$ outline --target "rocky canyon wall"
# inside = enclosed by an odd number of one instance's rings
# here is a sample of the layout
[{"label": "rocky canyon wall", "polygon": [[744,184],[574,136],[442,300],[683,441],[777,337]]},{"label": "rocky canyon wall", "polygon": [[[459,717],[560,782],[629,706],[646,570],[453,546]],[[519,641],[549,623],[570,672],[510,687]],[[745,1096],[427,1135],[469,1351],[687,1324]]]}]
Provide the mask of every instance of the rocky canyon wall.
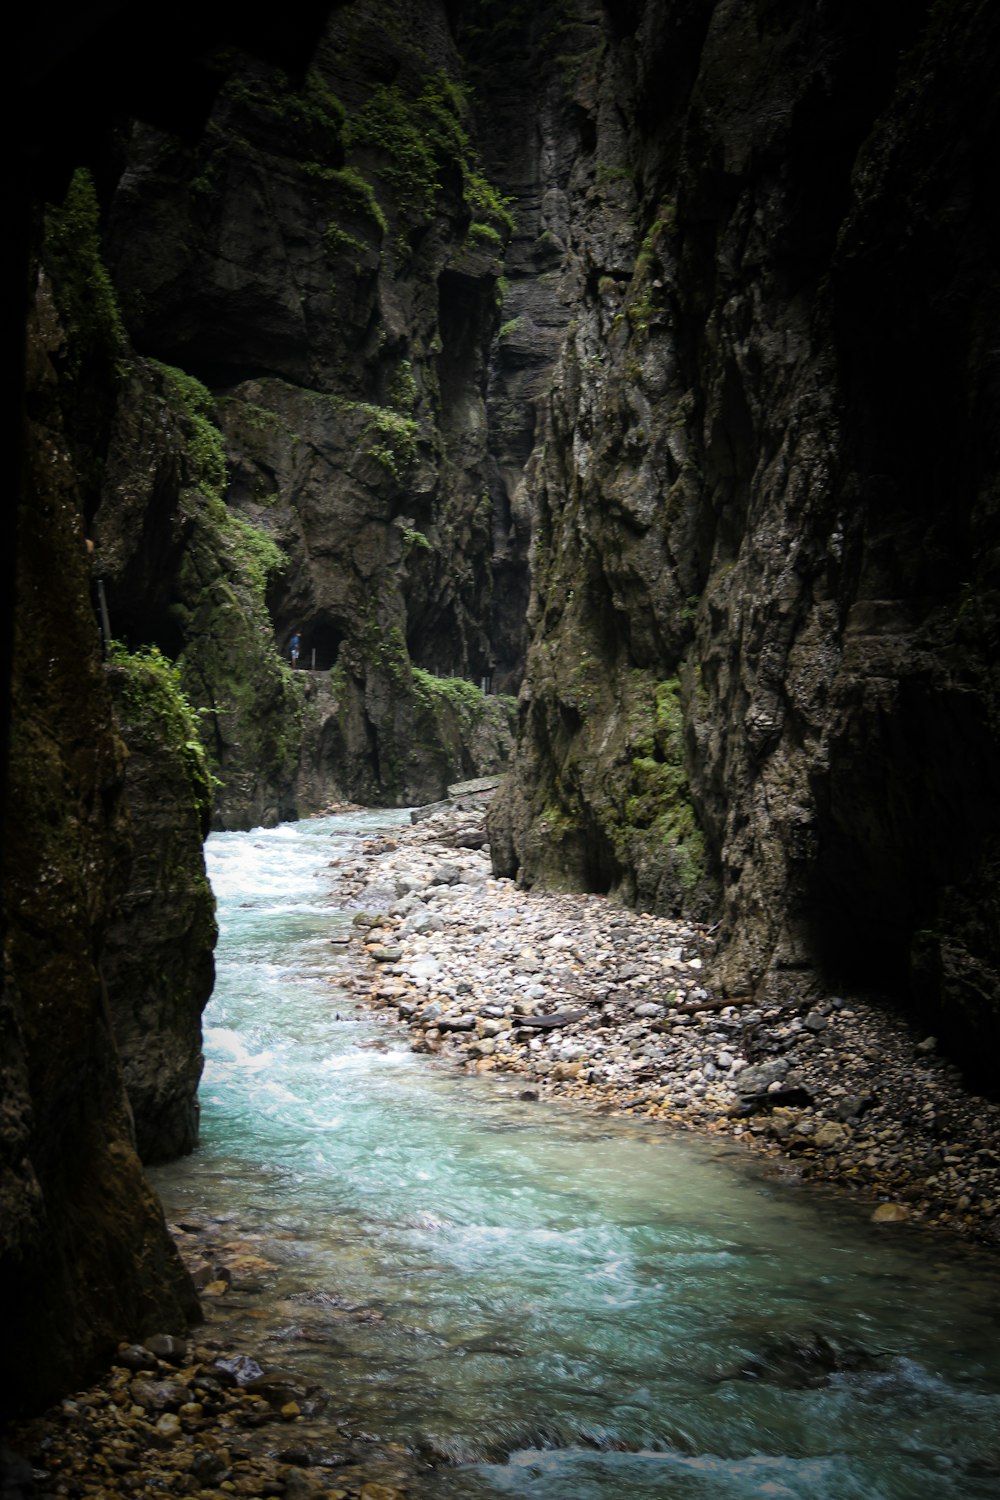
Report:
[{"label": "rocky canyon wall", "polygon": [[[717,981],[727,993],[793,998],[841,984],[875,990],[911,1007],[987,1082],[1000,1033],[1000,817],[993,781],[998,745],[998,212],[990,181],[998,138],[1000,19],[986,0],[825,6],[719,0],[353,1],[321,15],[296,61],[274,30],[246,52],[197,27],[197,85],[168,57],[154,109],[119,107],[80,135],[79,176],[57,173],[31,332],[6,844],[0,1208],[5,1363],[30,1401],[72,1380],[120,1334],[182,1324],[194,1305],[134,1152],[188,1149],[196,1127],[197,1017],[211,978],[211,912],[201,873],[188,860],[205,827],[208,782],[189,730],[153,735],[142,674],[174,662],[216,775],[215,823],[242,828],[316,809],[333,797],[404,803],[437,797],[449,781],[503,765],[510,748],[508,705],[476,684],[520,691],[517,758],[490,820],[496,870],[719,922]],[[149,931],[177,859],[188,873],[168,887],[191,946],[157,986],[128,965],[135,923]],[[165,1094],[128,1041],[152,1015],[174,1031]],[[131,665],[101,667],[90,569],[100,577]],[[86,69],[59,82],[85,121],[107,78],[97,45]],[[195,123],[162,104],[196,96],[205,106]],[[286,662],[297,629],[306,672]]]},{"label": "rocky canyon wall", "polygon": [[[435,0],[407,5],[385,4],[335,8],[303,80],[258,59],[227,57],[218,100],[197,145],[141,124],[130,131],[110,208],[105,247],[129,338],[147,369],[125,413],[94,531],[114,617],[131,644],[154,642],[180,662],[187,693],[206,712],[206,744],[218,772],[217,819],[223,826],[247,826],[313,810],[337,796],[368,802],[423,802],[443,794],[448,782],[498,768],[511,750],[511,706],[478,691],[492,670],[494,516],[487,474],[486,360],[499,317],[499,278],[512,215],[484,171],[473,135],[472,110],[445,8]],[[189,405],[184,452],[155,457],[162,400]],[[293,632],[302,636],[301,670],[293,674],[282,660]],[[136,446],[150,450],[141,491],[135,485]]]},{"label": "rocky canyon wall", "polygon": [[[8,782],[4,807],[4,966],[0,1021],[0,1320],[3,1329],[0,1395],[5,1412],[37,1403],[64,1390],[112,1352],[117,1340],[162,1330],[183,1332],[199,1312],[196,1296],[141,1169],[109,1002],[108,936],[130,887],[134,831],[124,790],[127,752],[116,724],[100,652],[83,518],[83,484],[61,397],[69,347],[48,279],[35,265],[35,301],[28,333],[28,411],[21,475]],[[203,937],[209,963],[215,930]],[[169,900],[169,879],[164,876],[160,895]]]},{"label": "rocky canyon wall", "polygon": [[826,985],[853,985],[893,994],[920,1014],[982,1078],[1000,1040],[1000,926],[997,922],[997,386],[997,211],[987,171],[997,142],[998,18],[988,5],[794,7],[665,2],[570,8],[595,28],[594,43],[567,81],[566,124],[573,132],[561,287],[574,313],[525,474],[535,533],[528,661],[515,769],[491,821],[496,869],[522,878],[609,890],[645,907],[721,918],[718,980],[730,994],[806,995]]}]

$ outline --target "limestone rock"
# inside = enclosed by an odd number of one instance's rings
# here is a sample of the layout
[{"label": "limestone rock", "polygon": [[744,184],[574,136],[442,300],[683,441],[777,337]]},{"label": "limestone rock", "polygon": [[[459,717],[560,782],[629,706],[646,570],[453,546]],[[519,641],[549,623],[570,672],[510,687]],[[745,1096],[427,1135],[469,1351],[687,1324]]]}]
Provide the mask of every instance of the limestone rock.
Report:
[{"label": "limestone rock", "polygon": [[[510,705],[477,692],[492,673],[489,634],[495,525],[487,477],[485,391],[509,213],[483,174],[456,83],[462,71],[445,8],[435,0],[383,0],[363,29],[337,7],[303,83],[258,60],[233,62],[201,143],[188,147],[144,125],[133,129],[109,220],[109,256],[132,339],[186,376],[205,373],[213,396],[201,415],[224,433],[225,453],[214,489],[228,508],[237,554],[248,534],[261,567],[280,547],[281,565],[266,565],[266,610],[251,611],[233,579],[214,587],[213,573],[231,573],[222,555],[190,557],[191,539],[175,524],[170,548],[158,546],[159,591],[142,610],[134,589],[122,607],[149,640],[179,633],[192,698],[211,714],[209,743],[220,751],[219,821],[230,828],[320,809],[332,799],[397,803],[430,801],[451,782],[497,770],[510,755]],[[226,648],[235,630],[239,658],[252,661],[255,632],[275,659],[296,630],[302,637],[301,669],[262,693]],[[152,495],[144,511],[163,510]]]}]

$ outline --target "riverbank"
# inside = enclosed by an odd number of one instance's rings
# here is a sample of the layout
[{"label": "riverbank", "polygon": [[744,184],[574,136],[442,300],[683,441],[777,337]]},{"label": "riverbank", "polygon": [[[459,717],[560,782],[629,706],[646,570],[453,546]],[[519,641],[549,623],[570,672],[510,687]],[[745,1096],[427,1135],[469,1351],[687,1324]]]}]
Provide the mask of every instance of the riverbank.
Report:
[{"label": "riverbank", "polygon": [[[526,1255],[532,1278],[552,1232],[583,1280],[612,1266],[620,1277],[632,1230],[629,1210],[610,1241],[591,1235],[588,1200],[610,1215],[617,1186],[671,1205],[682,1244],[712,1244],[697,1194],[685,1211],[686,1171],[663,1186],[672,1154],[655,1139],[680,1127],[747,1143],[781,1172],[826,1180],[890,1220],[937,1227],[937,1250],[948,1250],[946,1231],[994,1246],[996,1108],[971,1096],[926,1040],[860,1000],[832,996],[810,1008],[765,1010],[716,998],[707,983],[713,935],[700,927],[640,916],[597,897],[531,894],[490,876],[479,797],[406,824],[394,813],[378,837],[310,823],[295,831],[219,836],[213,879],[228,906],[230,952],[241,964],[217,992],[215,1073],[204,1096],[218,1110],[225,1087],[254,1096],[244,1125],[253,1143],[245,1171],[205,1147],[201,1185],[171,1196],[172,1231],[202,1295],[207,1321],[187,1343],[154,1339],[122,1351],[103,1380],[0,1435],[0,1494],[34,1500],[50,1496],[240,1495],[385,1500],[435,1492],[441,1466],[478,1450],[440,1418],[456,1409],[447,1374],[483,1359],[516,1360],[494,1389],[534,1388],[550,1342],[522,1348],[502,1296],[500,1330],[475,1299],[481,1273],[478,1251],[460,1303],[477,1311],[453,1324],[437,1280],[446,1259],[453,1274],[481,1225],[522,1229],[519,1206],[509,1220],[478,1187],[520,1171],[536,1135],[547,1148],[533,1186],[547,1185],[561,1131],[588,1137],[568,1180],[581,1183],[603,1149],[613,1152],[597,1192],[542,1214]],[[679,1389],[696,1400],[747,1357],[755,1380],[774,1346],[783,1380],[792,1354],[811,1381],[823,1360],[861,1357],[861,1343],[830,1283],[822,1281],[830,1338],[783,1324],[760,1313],[769,1285],[748,1298],[742,1271],[726,1305],[723,1274],[712,1262],[710,1295],[723,1341],[698,1372],[685,1363]],[[365,1191],[348,1195],[354,1227],[333,1258],[309,1259],[322,1237],[298,1193],[289,1201],[273,1190],[298,1175],[295,1156],[279,1161],[272,1148],[293,1121],[304,1121],[309,1173],[336,1182],[345,1162]],[[434,1196],[435,1163],[457,1164],[432,1117],[442,1094],[500,1110],[511,1095],[562,1101],[566,1114],[524,1129],[533,1106],[511,1099],[518,1125],[510,1136],[485,1124],[442,1201]],[[400,1400],[414,1400],[414,1419],[388,1429],[351,1395],[350,1348],[373,1373],[401,1370]],[[471,1426],[482,1441],[529,1443],[555,1429],[531,1408],[514,1430],[495,1411],[493,1388]],[[394,1115],[409,1080],[431,1082],[415,1105],[428,1134],[416,1156],[395,1144],[410,1133],[414,1100]],[[644,1250],[621,1305],[661,1309]],[[408,1279],[415,1234],[418,1275],[428,1277],[425,1318],[415,1317]],[[602,1427],[565,1413],[559,1431],[600,1447]],[[452,1067],[507,1079],[494,1093],[446,1077]],[[634,1381],[662,1371],[658,1341],[649,1366],[633,1325]],[[399,1280],[373,1293],[368,1272],[382,1273],[403,1248]],[[599,1344],[591,1352],[590,1381],[617,1367]],[[805,1242],[794,1236],[797,1273],[813,1286]],[[322,1103],[318,1114],[297,1115],[291,1088]],[[604,1126],[601,1114],[643,1120],[641,1131]],[[464,1249],[456,1260],[422,1244],[426,1236]],[[302,1050],[295,1015],[324,1039]],[[431,1069],[406,1056],[403,1040],[438,1059]],[[907,1236],[921,1266],[946,1260]],[[953,1266],[983,1264],[951,1244]],[[627,1336],[625,1313],[613,1326],[616,1354]],[[279,1037],[268,1028],[278,1005],[288,1005]],[[268,1136],[275,1101],[282,1101],[277,1137]],[[332,1078],[339,1103],[334,1118],[326,1102]],[[585,1323],[598,1336],[604,1304]],[[337,1155],[312,1148],[336,1137]],[[739,1250],[725,1230],[726,1262]],[[596,1237],[593,1256],[570,1259]],[[616,1428],[615,1444],[640,1441]],[[918,1173],[933,1150],[936,1170]],[[767,1280],[786,1287],[787,1268]]]},{"label": "riverbank", "polygon": [[375,1447],[367,1435],[354,1432],[338,1418],[335,1395],[227,1336],[227,1303],[262,1292],[261,1281],[275,1266],[259,1254],[259,1236],[239,1232],[231,1216],[204,1216],[169,1225],[198,1288],[206,1320],[191,1340],[154,1334],[142,1344],[122,1345],[109,1370],[90,1386],[74,1392],[39,1415],[0,1427],[0,1494],[7,1500],[47,1500],[51,1497],[90,1497],[95,1500],[173,1495],[215,1500],[228,1496],[298,1500],[404,1500],[414,1455]]},{"label": "riverbank", "polygon": [[932,1037],[914,1030],[903,1017],[858,996],[839,996],[763,1008],[748,999],[723,1000],[707,986],[714,938],[704,927],[637,913],[600,896],[529,892],[491,874],[484,824],[488,795],[478,793],[418,813],[411,828],[373,840],[334,868],[340,900],[356,907],[356,942],[369,959],[369,979],[358,983],[363,1000],[409,1030],[415,1050],[451,1058],[460,1068],[523,1078],[525,1097],[551,1098],[615,1114],[626,1113],[740,1141],[799,1179],[827,1183],[868,1203],[876,1222],[911,1223],[991,1246],[1000,1245],[1000,1106],[969,1092]]}]

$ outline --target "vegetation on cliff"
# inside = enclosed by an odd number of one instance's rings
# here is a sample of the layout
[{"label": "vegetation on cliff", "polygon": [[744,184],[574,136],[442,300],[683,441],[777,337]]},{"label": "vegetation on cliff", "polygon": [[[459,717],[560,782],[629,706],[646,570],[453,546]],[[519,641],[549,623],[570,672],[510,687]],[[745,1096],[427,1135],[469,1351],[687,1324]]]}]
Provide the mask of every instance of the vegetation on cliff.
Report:
[{"label": "vegetation on cliff", "polygon": [[198,733],[199,716],[182,689],[180,669],[153,644],[131,653],[121,642],[112,642],[107,656],[112,670],[110,678],[119,717],[128,727],[127,743],[140,739],[164,747],[181,762],[189,784],[191,805],[199,825],[206,834],[211,820],[213,775],[210,770],[205,750]]},{"label": "vegetation on cliff", "polygon": [[198,733],[198,716],[184,694],[179,670],[153,645],[132,654],[116,642],[111,648],[108,675],[117,721],[129,753],[125,771],[125,792],[136,837],[130,880],[106,933],[102,969],[141,1159],[147,1163],[172,1160],[197,1145],[199,1113],[197,1091],[202,1067],[201,1014],[214,982],[215,900],[206,875],[202,844],[211,824],[213,780]]},{"label": "vegetation on cliff", "polygon": [[[498,740],[478,764],[481,727],[461,719],[472,739],[440,755],[409,668],[476,682],[489,674],[492,526],[482,409],[502,247],[513,226],[509,206],[488,180],[472,137],[473,110],[452,43],[429,46],[402,7],[388,3],[362,38],[351,15],[333,14],[326,39],[301,87],[277,69],[236,59],[201,145],[188,149],[145,131],[133,140],[130,168],[113,203],[108,243],[131,337],[157,359],[158,382],[181,440],[172,588],[157,622],[146,620],[133,640],[154,640],[178,660],[190,698],[204,710],[205,743],[219,778],[218,819],[227,826],[284,816],[317,800],[323,777],[330,797],[362,787],[367,800],[396,802],[441,795],[444,777],[495,768]],[[348,663],[356,691],[346,738],[341,721],[311,723],[330,709],[319,683],[292,678],[281,657],[294,629],[302,638],[301,667]],[[308,758],[336,738],[343,764],[321,752],[322,769]],[[428,24],[441,24],[436,5],[426,5]]]}]

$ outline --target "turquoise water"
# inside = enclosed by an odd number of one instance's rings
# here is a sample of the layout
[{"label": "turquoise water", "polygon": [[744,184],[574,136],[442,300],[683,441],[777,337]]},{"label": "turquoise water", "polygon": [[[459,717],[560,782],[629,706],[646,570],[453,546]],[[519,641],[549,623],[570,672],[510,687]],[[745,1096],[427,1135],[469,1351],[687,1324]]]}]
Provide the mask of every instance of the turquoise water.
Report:
[{"label": "turquoise water", "polygon": [[[266,1356],[331,1388],[338,1415],[379,1445],[402,1444],[441,1464],[412,1495],[570,1500],[745,1500],[746,1496],[810,1500],[947,1500],[1000,1494],[1000,1352],[995,1264],[972,1253],[868,1225],[866,1217],[764,1176],[741,1148],[719,1148],[644,1125],[518,1100],[516,1084],[462,1074],[440,1061],[409,1052],[406,1038],[357,1006],[343,985],[354,960],[330,941],[351,925],[331,897],[330,862],[407,815],[369,812],[210,838],[207,852],[222,927],[216,993],[206,1014],[202,1146],[194,1156],[153,1175],[170,1215],[205,1204],[261,1237],[253,1248],[276,1265],[254,1297],[235,1298],[229,1316]],[[804,1346],[817,1352],[806,1370],[789,1353]]]}]

